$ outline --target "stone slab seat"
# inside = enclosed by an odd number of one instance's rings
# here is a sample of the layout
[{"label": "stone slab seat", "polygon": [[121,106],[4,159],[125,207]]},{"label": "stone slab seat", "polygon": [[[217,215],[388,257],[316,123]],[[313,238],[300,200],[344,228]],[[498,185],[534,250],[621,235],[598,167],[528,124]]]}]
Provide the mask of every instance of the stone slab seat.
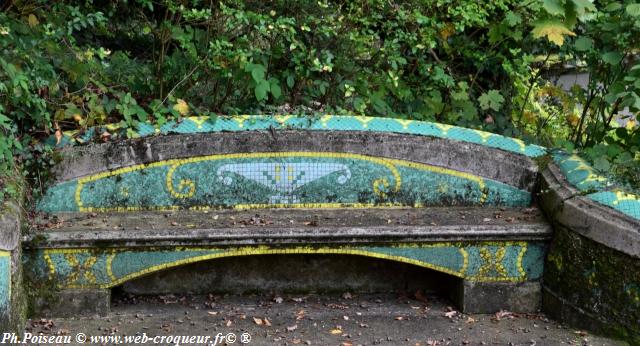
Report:
[{"label": "stone slab seat", "polygon": [[43,312],[57,315],[76,314],[80,312],[106,313],[109,305],[109,289],[134,278],[179,265],[223,257],[268,254],[346,254],[375,257],[409,263],[447,273],[460,278],[458,286],[450,291],[451,296],[464,312],[489,313],[502,309],[524,312],[538,311],[540,304],[540,284],[545,248],[551,235],[551,229],[536,208],[452,207],[397,208],[295,209],[231,210],[152,212],[66,213],[39,219],[24,244],[28,254],[31,268],[48,268],[49,276],[62,291],[57,295],[65,300],[64,304],[43,307]]}]

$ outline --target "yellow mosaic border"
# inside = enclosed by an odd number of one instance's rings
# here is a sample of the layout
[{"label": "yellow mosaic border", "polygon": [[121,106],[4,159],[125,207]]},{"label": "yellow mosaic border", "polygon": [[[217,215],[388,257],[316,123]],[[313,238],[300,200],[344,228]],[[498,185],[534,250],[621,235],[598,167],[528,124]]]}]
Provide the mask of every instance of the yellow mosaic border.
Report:
[{"label": "yellow mosaic border", "polygon": [[[82,202],[81,193],[85,184],[101,179],[148,168],[170,166],[166,181],[168,190],[172,195],[182,198],[190,196],[174,191],[172,182],[174,170],[181,165],[206,161],[213,161],[227,159],[267,158],[290,157],[333,158],[362,160],[385,166],[389,169],[394,177],[395,183],[394,191],[399,191],[402,180],[396,166],[407,167],[456,177],[473,181],[477,183],[482,195],[479,201],[484,202],[487,196],[484,179],[476,175],[431,165],[395,159],[379,158],[360,154],[325,152],[267,152],[263,153],[245,153],[219,154],[188,158],[167,160],[121,168],[84,177],[79,178],[74,196],[79,212],[134,211],[146,210],[150,208],[130,207],[100,208],[84,207]],[[376,204],[348,203],[307,203],[305,204],[284,204],[280,205],[264,204],[239,204],[234,207],[240,209],[249,209],[270,207],[275,208],[281,207],[294,208],[330,208],[353,207],[372,207]],[[196,191],[192,181],[181,180],[180,186],[187,186],[190,191]],[[154,208],[154,210],[176,210],[182,208],[179,206],[167,206],[169,207]],[[188,209],[197,210],[208,210],[208,206],[196,206]],[[402,206],[399,204],[388,204],[385,206]]]},{"label": "yellow mosaic border", "polygon": [[[222,248],[195,248],[177,247],[182,251],[206,251],[219,250],[223,252],[197,256],[157,265],[117,278],[113,274],[111,266],[117,252],[121,250],[131,250],[127,248],[113,248],[108,250],[109,254],[106,261],[106,267],[107,273],[112,282],[99,285],[69,285],[63,287],[70,288],[111,288],[133,279],[158,271],[207,260],[229,257],[256,255],[291,254],[332,254],[353,255],[383,259],[410,264],[434,270],[455,276],[466,280],[486,282],[521,282],[526,281],[526,273],[521,265],[528,246],[527,242],[483,242],[475,246],[496,246],[502,248],[509,246],[521,246],[516,265],[517,269],[521,276],[517,277],[493,277],[477,275],[473,276],[465,276],[469,263],[469,255],[466,249],[454,243],[424,244],[405,244],[401,246],[392,246],[390,247],[403,248],[456,247],[463,259],[462,268],[458,271],[421,261],[401,256],[391,255],[370,251],[347,248],[316,247],[307,246],[303,247],[299,246],[289,249],[278,249],[270,248],[266,245],[242,247],[227,251]],[[74,249],[45,249],[43,256],[48,267],[50,280],[55,278],[56,269],[50,254],[66,254],[86,253],[91,254],[91,248],[76,248]],[[154,248],[147,248],[148,252]]]}]

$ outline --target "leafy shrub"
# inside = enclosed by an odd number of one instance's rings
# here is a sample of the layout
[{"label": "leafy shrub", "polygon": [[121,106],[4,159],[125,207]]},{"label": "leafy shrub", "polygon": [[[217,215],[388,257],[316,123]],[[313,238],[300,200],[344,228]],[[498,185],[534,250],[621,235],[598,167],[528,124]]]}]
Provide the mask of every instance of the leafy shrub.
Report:
[{"label": "leafy shrub", "polygon": [[[613,51],[629,58],[637,48],[637,12],[630,2],[615,10],[608,1],[600,12],[588,0],[552,0],[523,2],[512,0],[451,0],[417,1],[360,0],[352,1],[240,1],[204,2],[196,0],[60,1],[8,1],[0,7],[0,137],[0,172],[9,169],[14,156],[19,164],[42,167],[52,163],[49,146],[43,145],[41,139],[68,129],[81,129],[105,123],[119,123],[131,137],[139,121],[159,123],[191,114],[210,115],[214,114],[317,112],[399,117],[435,121],[482,129],[547,144],[569,139],[579,147],[598,148],[598,143],[615,152],[612,163],[622,162],[631,155],[637,131],[624,135],[607,116],[596,112],[606,103],[616,103],[611,93],[630,92],[617,87],[622,80],[626,88],[637,71],[628,65],[602,64],[598,58]],[[586,61],[594,70],[594,87],[609,75],[599,69],[604,66],[617,76],[611,90],[597,95],[581,118],[578,132],[565,114],[574,114],[576,102],[584,102],[584,95],[561,93],[543,82],[541,69],[553,62],[572,60]],[[617,107],[628,106],[629,95],[621,96]],[[42,176],[39,169],[28,169],[29,174]],[[595,34],[606,29],[608,37]],[[617,32],[629,32],[618,38]]]}]

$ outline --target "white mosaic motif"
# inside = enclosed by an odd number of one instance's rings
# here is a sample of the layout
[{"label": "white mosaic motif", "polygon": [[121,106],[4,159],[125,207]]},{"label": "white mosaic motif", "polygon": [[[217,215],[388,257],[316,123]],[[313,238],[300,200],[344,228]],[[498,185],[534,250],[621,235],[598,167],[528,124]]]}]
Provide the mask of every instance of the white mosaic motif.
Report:
[{"label": "white mosaic motif", "polygon": [[294,192],[299,188],[311,182],[336,172],[342,173],[337,178],[337,183],[343,185],[351,178],[351,172],[347,166],[342,164],[315,162],[307,163],[301,162],[299,163],[257,163],[227,164],[220,167],[217,171],[218,178],[224,185],[231,185],[234,181],[233,173],[261,184],[271,189],[276,193],[270,197],[270,204],[284,204],[299,203],[299,199]]}]

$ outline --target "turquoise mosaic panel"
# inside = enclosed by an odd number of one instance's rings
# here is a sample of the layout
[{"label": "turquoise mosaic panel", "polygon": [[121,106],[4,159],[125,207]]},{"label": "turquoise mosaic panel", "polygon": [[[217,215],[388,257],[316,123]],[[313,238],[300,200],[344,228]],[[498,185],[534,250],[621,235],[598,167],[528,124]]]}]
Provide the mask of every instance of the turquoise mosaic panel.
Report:
[{"label": "turquoise mosaic panel", "polygon": [[366,206],[483,205],[528,206],[531,201],[531,193],[500,182],[449,169],[406,161],[343,153],[309,152],[253,153],[216,155],[158,162],[152,164],[129,167],[81,178],[51,187],[38,204],[38,209],[47,212],[77,211],[144,210],[188,208],[323,207]]},{"label": "turquoise mosaic panel", "polygon": [[607,178],[597,174],[593,168],[583,159],[576,155],[571,155],[564,153],[555,153],[554,160],[568,181],[579,190],[586,193],[585,197],[589,198],[594,201],[614,209],[633,218],[640,220],[640,196],[626,192],[616,188],[609,182]]},{"label": "turquoise mosaic panel", "polygon": [[598,175],[592,167],[583,159],[576,155],[571,155],[564,153],[555,153],[553,156],[554,160],[570,184],[571,184],[581,191],[589,191],[606,189],[608,185],[608,181],[605,177]]},{"label": "turquoise mosaic panel", "polygon": [[8,311],[10,305],[11,295],[11,284],[12,280],[11,273],[11,261],[10,252],[6,251],[0,251],[0,313]]},{"label": "turquoise mosaic panel", "polygon": [[634,218],[640,220],[640,196],[623,192],[624,191],[604,191],[590,194],[587,197],[601,204],[605,205]]},{"label": "turquoise mosaic panel", "polygon": [[[184,118],[180,122],[170,121],[158,128],[151,124],[143,123],[138,124],[135,135],[141,137],[157,134],[180,133],[205,133],[209,132],[284,129],[327,130],[360,131],[387,132],[437,137],[473,143],[513,152],[531,157],[538,157],[546,154],[546,148],[534,145],[527,145],[519,139],[511,138],[477,130],[429,122],[400,119],[372,117],[327,115],[314,117],[290,115],[240,115],[238,116],[223,116],[217,117],[213,120],[208,117],[196,117]],[[83,143],[89,141],[103,130],[93,128],[80,135],[73,133],[66,133],[58,145],[68,145],[77,142]],[[123,132],[115,125],[108,125],[103,128],[113,133]],[[56,139],[52,137],[48,140],[55,145]]]},{"label": "turquoise mosaic panel", "polygon": [[408,263],[439,271],[472,281],[518,282],[539,279],[543,269],[544,259],[544,245],[540,243],[518,242],[480,242],[470,243],[397,244],[391,246],[301,246],[285,247],[251,246],[236,248],[198,248],[182,247],[178,248],[110,249],[45,249],[32,253],[30,265],[45,279],[52,279],[60,288],[106,288],[115,286],[135,278],[157,271],[190,263],[224,257],[254,255],[293,254],[343,254],[374,257]]}]

